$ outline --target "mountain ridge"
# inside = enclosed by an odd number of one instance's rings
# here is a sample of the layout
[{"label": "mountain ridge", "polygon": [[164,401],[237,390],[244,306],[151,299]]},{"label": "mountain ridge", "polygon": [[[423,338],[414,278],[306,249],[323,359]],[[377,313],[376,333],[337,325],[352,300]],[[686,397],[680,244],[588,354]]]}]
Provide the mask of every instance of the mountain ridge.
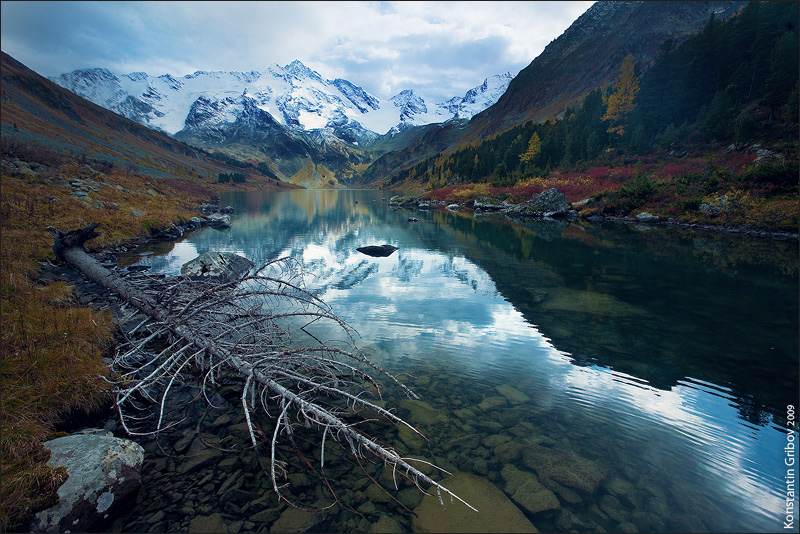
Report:
[{"label": "mountain ridge", "polygon": [[358,167],[370,163],[382,153],[403,147],[414,135],[398,135],[404,131],[450,120],[466,120],[498,99],[512,78],[510,72],[490,77],[461,97],[454,97],[443,103],[432,104],[413,90],[404,90],[386,101],[376,97],[350,81],[340,78],[330,80],[296,60],[283,67],[274,64],[265,71],[197,71],[179,78],[168,74],[154,76],[141,72],[118,75],[105,68],[81,69],[50,78],[55,83],[95,103],[146,126],[166,133],[177,139],[208,149],[218,149],[241,159],[268,160],[284,180],[289,181],[306,166],[309,157],[316,164],[326,164],[345,185]]}]

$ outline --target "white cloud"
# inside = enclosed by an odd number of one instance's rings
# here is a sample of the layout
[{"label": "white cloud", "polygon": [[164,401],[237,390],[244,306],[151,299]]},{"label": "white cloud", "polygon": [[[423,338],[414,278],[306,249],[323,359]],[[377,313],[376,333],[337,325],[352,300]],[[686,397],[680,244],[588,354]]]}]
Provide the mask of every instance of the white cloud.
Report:
[{"label": "white cloud", "polygon": [[437,101],[460,95],[489,76],[508,71],[517,74],[593,3],[588,1],[572,2],[32,2],[2,1],[2,50],[47,77],[78,68],[103,67],[121,73],[143,71],[156,75],[167,73],[180,76],[199,70],[264,70],[274,62],[284,66],[296,58],[328,78],[343,77],[384,98],[410,87]]}]

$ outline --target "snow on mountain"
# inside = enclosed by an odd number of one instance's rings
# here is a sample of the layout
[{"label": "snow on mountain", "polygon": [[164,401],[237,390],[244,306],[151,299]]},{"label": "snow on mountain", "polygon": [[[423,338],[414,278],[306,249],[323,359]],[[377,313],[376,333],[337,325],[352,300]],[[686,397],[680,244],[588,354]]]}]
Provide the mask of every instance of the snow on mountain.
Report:
[{"label": "snow on mountain", "polygon": [[509,73],[486,78],[483,84],[468,91],[464,97],[455,97],[443,103],[430,103],[412,90],[405,90],[387,100],[373,96],[358,86],[344,79],[328,80],[296,59],[287,66],[272,65],[264,72],[254,71],[246,72],[200,71],[178,78],[166,74],[156,77],[140,72],[118,75],[102,68],[76,70],[50,79],[57,84],[97,104],[145,125],[172,135],[184,130],[207,130],[220,132],[223,125],[241,120],[245,109],[255,107],[270,114],[276,122],[292,130],[330,129],[342,139],[354,144],[398,128],[444,122],[453,118],[469,118],[494,103],[505,90],[512,77]]}]

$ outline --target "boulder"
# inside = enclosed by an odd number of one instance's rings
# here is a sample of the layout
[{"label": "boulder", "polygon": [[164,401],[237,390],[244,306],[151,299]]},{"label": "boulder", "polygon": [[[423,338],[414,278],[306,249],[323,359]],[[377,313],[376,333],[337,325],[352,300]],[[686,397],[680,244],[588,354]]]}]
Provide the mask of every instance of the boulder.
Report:
[{"label": "boulder", "polygon": [[197,516],[190,520],[188,532],[191,534],[210,533],[223,534],[228,532],[228,528],[224,521],[221,513],[215,513],[208,516]]},{"label": "boulder", "polygon": [[397,195],[390,198],[389,203],[390,206],[405,206],[403,207],[417,206],[419,203],[419,197],[407,196]]},{"label": "boulder", "polygon": [[548,189],[535,196],[528,201],[507,208],[505,212],[510,215],[518,215],[540,217],[553,217],[566,216],[570,210],[569,206],[563,193],[555,189]]},{"label": "boulder", "polygon": [[473,204],[474,208],[486,211],[497,211],[506,207],[506,204],[502,201],[498,199],[486,196],[482,196],[474,200]]},{"label": "boulder", "polygon": [[356,248],[357,251],[370,256],[377,257],[386,257],[390,255],[395,251],[399,249],[398,248],[388,244],[382,245],[372,245]]},{"label": "boulder", "polygon": [[546,485],[548,479],[584,494],[591,495],[595,493],[599,486],[607,477],[609,473],[608,468],[595,461],[584,458],[569,450],[547,447],[531,443],[523,452],[523,460],[525,465],[537,473],[539,479]]},{"label": "boulder", "polygon": [[372,524],[370,531],[371,534],[397,534],[405,532],[402,526],[397,521],[390,517],[385,515],[381,515],[378,521]]},{"label": "boulder", "polygon": [[231,219],[230,215],[219,213],[213,213],[208,216],[211,225],[218,228],[227,228],[231,226]]},{"label": "boulder", "polygon": [[54,467],[66,466],[68,478],[58,490],[59,502],[54,506],[36,514],[30,526],[31,532],[82,532],[102,530],[103,525],[112,517],[119,514],[135,497],[141,485],[141,469],[144,456],[143,447],[131,441],[114,437],[109,433],[102,432],[93,434],[76,434],[45,442],[44,446],[52,452],[47,465]]},{"label": "boulder", "polygon": [[414,532],[427,533],[479,533],[492,532],[515,533],[525,532],[532,533],[539,532],[536,528],[502,491],[495,486],[487,479],[466,473],[458,473],[440,482],[442,485],[476,508],[478,512],[473,511],[455,499],[451,501],[449,496],[442,492],[445,510],[441,505],[435,491],[431,491],[414,510],[415,517],[412,518],[412,527]]},{"label": "boulder", "polygon": [[409,420],[412,424],[420,423],[426,425],[434,425],[447,423],[448,419],[445,413],[435,408],[426,401],[416,400],[406,398],[400,401],[400,407],[410,413]]},{"label": "boulder", "polygon": [[460,204],[454,203],[446,206],[446,209],[450,211],[459,211],[461,207]]},{"label": "boulder", "polygon": [[249,260],[236,254],[227,252],[207,252],[188,262],[181,267],[181,275],[190,277],[195,279],[199,278],[218,279],[225,281],[231,281],[240,277],[251,269],[255,265]]},{"label": "boulder", "polygon": [[305,510],[289,507],[284,510],[278,519],[274,522],[269,530],[272,533],[297,533],[308,532],[325,519],[327,515],[325,511],[317,511]]},{"label": "boulder", "polygon": [[529,396],[515,388],[511,386],[506,384],[501,385],[496,387],[496,390],[503,396],[512,404],[519,404],[527,402],[531,399]]},{"label": "boulder", "polygon": [[507,481],[506,489],[506,493],[511,495],[512,499],[531,514],[536,514],[546,512],[552,512],[560,509],[560,504],[558,499],[554,493],[549,489],[543,486],[533,474],[519,470],[510,465],[506,465],[501,472],[502,477]]},{"label": "boulder", "polygon": [[654,223],[659,221],[661,219],[657,216],[655,216],[647,212],[641,212],[636,217],[637,222],[642,223]]}]

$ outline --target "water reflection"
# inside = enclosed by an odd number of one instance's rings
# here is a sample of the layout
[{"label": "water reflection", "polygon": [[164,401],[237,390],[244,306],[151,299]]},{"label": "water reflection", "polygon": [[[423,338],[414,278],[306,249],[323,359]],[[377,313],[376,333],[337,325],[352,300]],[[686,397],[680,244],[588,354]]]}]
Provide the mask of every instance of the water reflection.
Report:
[{"label": "water reflection", "polygon": [[[535,449],[541,442],[613,467],[604,490],[630,507],[656,516],[638,523],[656,531],[700,527],[712,530],[776,530],[785,497],[782,468],[785,406],[797,398],[797,244],[767,242],[736,243],[732,238],[658,229],[642,232],[630,227],[609,227],[536,221],[517,221],[441,211],[413,212],[420,222],[408,222],[408,212],[391,209],[377,191],[296,191],[274,195],[233,195],[222,200],[236,209],[231,230],[209,229],[194,233],[167,253],[137,259],[163,273],[178,274],[181,264],[208,250],[237,252],[259,264],[284,255],[300,258],[308,272],[307,285],[360,332],[360,346],[390,372],[429,377],[416,390],[454,420],[436,430],[432,443],[440,445],[483,423],[487,435],[506,433],[522,420],[536,430],[526,441]],[[498,397],[497,387],[512,386],[525,400],[513,404],[513,421],[495,411],[474,409],[474,421],[457,419],[457,411]],[[590,501],[573,502],[566,489],[558,497],[590,527],[617,528],[627,522],[613,519],[613,506],[596,515]],[[369,257],[355,251],[360,246],[387,243],[399,248],[391,257]],[[561,530],[553,518],[538,518],[540,529]],[[624,498],[613,486],[635,486]],[[433,445],[432,451],[448,459],[450,453]],[[636,511],[618,515],[632,521]]]}]

